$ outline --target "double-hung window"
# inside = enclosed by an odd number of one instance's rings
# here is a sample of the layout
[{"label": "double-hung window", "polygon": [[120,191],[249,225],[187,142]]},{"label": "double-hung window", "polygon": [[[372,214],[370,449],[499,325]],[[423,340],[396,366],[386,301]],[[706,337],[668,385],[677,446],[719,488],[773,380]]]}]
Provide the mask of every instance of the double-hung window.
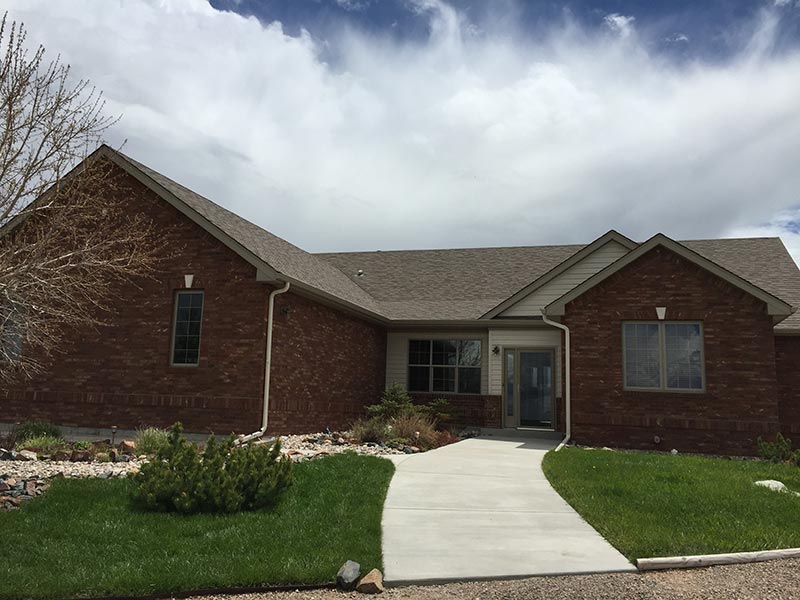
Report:
[{"label": "double-hung window", "polygon": [[473,394],[480,394],[481,380],[481,340],[410,340],[408,354],[408,390],[420,392],[443,392]]},{"label": "double-hung window", "polygon": [[703,331],[701,322],[623,322],[624,388],[631,389],[680,391],[702,391],[705,385],[704,371]]},{"label": "double-hung window", "polygon": [[200,339],[204,296],[202,291],[193,290],[191,291],[180,291],[176,293],[171,364],[177,366],[195,366],[199,364],[199,357]]}]

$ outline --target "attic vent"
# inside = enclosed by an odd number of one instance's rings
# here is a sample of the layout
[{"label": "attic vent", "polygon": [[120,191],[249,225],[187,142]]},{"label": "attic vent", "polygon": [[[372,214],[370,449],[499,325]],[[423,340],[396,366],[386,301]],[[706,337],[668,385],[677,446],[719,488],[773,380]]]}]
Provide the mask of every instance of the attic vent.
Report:
[{"label": "attic vent", "polygon": [[358,269],[360,270],[357,270],[356,275],[358,277],[362,277],[364,276],[364,272],[362,269]]}]

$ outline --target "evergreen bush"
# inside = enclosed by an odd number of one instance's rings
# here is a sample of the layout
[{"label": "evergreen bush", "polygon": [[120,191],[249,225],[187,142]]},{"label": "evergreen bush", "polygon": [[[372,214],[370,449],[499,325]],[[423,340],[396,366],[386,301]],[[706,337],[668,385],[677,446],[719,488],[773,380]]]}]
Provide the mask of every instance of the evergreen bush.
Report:
[{"label": "evergreen bush", "polygon": [[217,440],[212,436],[202,451],[194,444],[185,439],[181,423],[176,423],[169,432],[169,444],[160,450],[154,459],[142,466],[141,471],[134,476],[133,501],[149,510],[184,514],[205,513],[230,513],[268,508],[276,503],[280,495],[291,483],[291,460],[281,455],[279,443],[235,446],[233,436],[225,440]]}]

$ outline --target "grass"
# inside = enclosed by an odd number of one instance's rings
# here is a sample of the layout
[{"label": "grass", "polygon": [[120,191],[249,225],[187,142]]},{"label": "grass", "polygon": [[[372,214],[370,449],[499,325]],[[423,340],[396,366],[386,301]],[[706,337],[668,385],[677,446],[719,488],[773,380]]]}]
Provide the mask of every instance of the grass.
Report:
[{"label": "grass", "polygon": [[322,583],[334,580],[337,570],[347,558],[360,562],[364,571],[381,566],[381,517],[386,491],[395,467],[385,459],[346,454],[294,465],[294,482],[274,510],[216,516],[206,515],[185,516],[145,512],[132,507],[128,496],[129,480],[56,480],[46,495],[29,503],[19,510],[0,514],[0,582],[0,598],[68,598],[93,595],[140,595],[212,587]]},{"label": "grass", "polygon": [[543,463],[544,472],[555,489],[594,527],[629,559],[664,556],[718,553],[800,547],[800,497],[772,491],[753,485],[756,480],[773,479],[781,481],[791,490],[800,492],[800,468],[788,465],[697,456],[566,448],[559,452],[548,452]]}]

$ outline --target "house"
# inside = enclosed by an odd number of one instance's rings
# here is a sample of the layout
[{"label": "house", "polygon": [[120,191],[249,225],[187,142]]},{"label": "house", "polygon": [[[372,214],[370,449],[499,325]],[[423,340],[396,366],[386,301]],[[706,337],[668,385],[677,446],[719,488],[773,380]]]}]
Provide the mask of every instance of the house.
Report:
[{"label": "house", "polygon": [[736,454],[754,453],[756,439],[800,432],[800,291],[800,271],[778,238],[675,241],[662,234],[638,243],[613,230],[586,245],[310,254],[105,145],[96,152],[122,170],[130,183],[126,196],[106,199],[113,210],[145,211],[159,224],[170,252],[156,277],[121,290],[111,326],[66,336],[61,353],[45,372],[0,394],[0,422],[46,419],[67,426],[134,428],[182,421],[189,432],[248,433],[266,422],[267,433],[306,432],[346,427],[393,382],[406,387],[418,402],[444,396],[456,408],[458,424],[489,428],[535,428],[567,433],[578,443],[638,448]]}]

